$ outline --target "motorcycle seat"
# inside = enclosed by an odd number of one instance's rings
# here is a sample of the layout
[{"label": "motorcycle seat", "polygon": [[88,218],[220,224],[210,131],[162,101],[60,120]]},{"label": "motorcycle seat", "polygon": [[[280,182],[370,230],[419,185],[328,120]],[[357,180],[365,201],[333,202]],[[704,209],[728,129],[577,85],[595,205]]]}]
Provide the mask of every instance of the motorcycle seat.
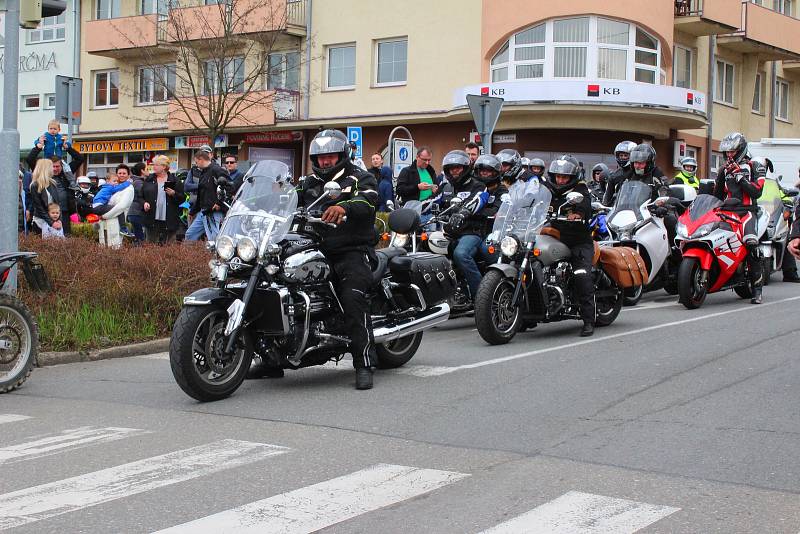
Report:
[{"label": "motorcycle seat", "polygon": [[377,263],[372,270],[373,280],[373,284],[378,284],[386,271],[387,271],[390,260],[395,257],[406,255],[407,251],[403,248],[399,247],[388,247],[383,249],[379,249],[374,252],[376,253]]},{"label": "motorcycle seat", "polygon": [[399,209],[390,213],[388,221],[389,227],[392,231],[402,234],[408,234],[417,229],[420,225],[420,216],[416,211],[409,209]]}]

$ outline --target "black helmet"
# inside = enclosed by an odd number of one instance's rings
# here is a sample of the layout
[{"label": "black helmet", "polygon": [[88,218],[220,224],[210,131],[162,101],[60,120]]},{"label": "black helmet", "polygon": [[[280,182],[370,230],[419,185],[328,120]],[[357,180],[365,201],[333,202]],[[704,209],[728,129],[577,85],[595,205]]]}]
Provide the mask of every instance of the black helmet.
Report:
[{"label": "black helmet", "polygon": [[520,155],[516,150],[510,149],[503,149],[496,156],[501,165],[506,164],[510,165],[510,168],[502,174],[502,178],[516,179],[520,173],[522,166],[522,159]]},{"label": "black helmet", "polygon": [[[735,155],[733,159],[737,164],[741,164],[745,158],[747,154],[748,143],[744,135],[738,132],[734,132],[725,136],[720,143],[720,151],[724,153],[731,151],[735,151]],[[727,154],[724,155],[727,159]]]},{"label": "black helmet", "polygon": [[600,175],[599,178],[599,182],[603,183],[607,182],[610,173],[607,165],[603,163],[598,163],[592,168],[591,175],[593,181],[595,173],[599,171]]},{"label": "black helmet", "polygon": [[623,168],[628,166],[630,164],[630,160],[621,161],[618,154],[623,153],[630,154],[637,146],[636,142],[630,141],[622,141],[615,147],[614,151],[614,155],[619,166]]},{"label": "black helmet", "polygon": [[[469,155],[464,150],[453,150],[446,154],[442,161],[442,168],[445,176],[449,182],[455,185],[460,182],[464,182],[468,180],[471,172]],[[450,172],[451,168],[455,166],[460,166],[464,168],[463,172],[457,179],[452,176]]]},{"label": "black helmet", "polygon": [[[312,168],[315,174],[325,180],[334,178],[346,165],[349,159],[349,155],[350,149],[347,138],[342,132],[334,129],[328,129],[318,132],[310,144],[309,153],[309,157],[312,163]],[[332,168],[322,169],[319,165],[318,160],[318,156],[327,154],[339,154],[339,158],[336,164]]]},{"label": "black helmet", "polygon": [[541,174],[536,176],[543,176],[546,169],[547,168],[545,163],[542,159],[538,158],[531,158],[529,166],[529,171],[533,174],[533,167],[541,167]]},{"label": "black helmet", "polygon": [[645,162],[646,164],[644,169],[640,172],[639,170],[635,170],[635,176],[642,176],[649,175],[653,172],[655,165],[656,151],[650,144],[640,144],[633,149],[630,154],[630,160],[632,163],[639,162]]},{"label": "black helmet", "polygon": [[[572,156],[564,155],[557,159],[552,161],[548,170],[548,181],[551,187],[556,193],[560,194],[569,189],[573,188],[578,183],[578,168],[577,161]],[[568,184],[559,185],[556,181],[556,175],[566,175],[570,177]]]},{"label": "black helmet", "polygon": [[[478,157],[474,164],[475,176],[477,179],[486,185],[489,185],[498,182],[501,178],[501,163],[497,156],[490,154],[485,154]],[[492,175],[488,177],[482,177],[480,173],[481,170],[488,170],[492,171]]]}]

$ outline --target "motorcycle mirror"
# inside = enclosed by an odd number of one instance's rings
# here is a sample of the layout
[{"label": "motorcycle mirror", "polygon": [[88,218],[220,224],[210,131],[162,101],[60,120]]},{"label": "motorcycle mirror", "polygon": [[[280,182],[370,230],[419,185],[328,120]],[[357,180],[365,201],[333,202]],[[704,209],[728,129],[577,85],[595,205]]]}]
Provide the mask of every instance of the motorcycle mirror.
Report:
[{"label": "motorcycle mirror", "polygon": [[501,202],[506,203],[511,201],[511,199],[510,194],[506,193],[504,193],[501,197]]},{"label": "motorcycle mirror", "polygon": [[395,206],[393,201],[391,200],[387,200],[386,203],[387,208],[391,210],[394,210]]},{"label": "motorcycle mirror", "polygon": [[460,206],[463,202],[463,200],[459,197],[453,197],[450,201],[450,205],[453,206]]},{"label": "motorcycle mirror", "polygon": [[670,199],[672,197],[666,196],[660,196],[656,198],[655,203],[657,205],[663,205],[667,203]]},{"label": "motorcycle mirror", "polygon": [[341,195],[341,186],[337,183],[332,181],[328,181],[324,186],[324,190],[328,197],[335,200]]},{"label": "motorcycle mirror", "polygon": [[594,211],[605,211],[609,210],[609,208],[603,205],[601,202],[595,201],[596,202],[592,202],[591,206]]},{"label": "motorcycle mirror", "polygon": [[575,192],[572,192],[568,193],[566,198],[568,203],[574,205],[580,204],[583,201],[584,197],[581,193]]},{"label": "motorcycle mirror", "polygon": [[786,194],[790,197],[797,197],[800,193],[799,189],[793,188],[787,188],[786,190]]}]

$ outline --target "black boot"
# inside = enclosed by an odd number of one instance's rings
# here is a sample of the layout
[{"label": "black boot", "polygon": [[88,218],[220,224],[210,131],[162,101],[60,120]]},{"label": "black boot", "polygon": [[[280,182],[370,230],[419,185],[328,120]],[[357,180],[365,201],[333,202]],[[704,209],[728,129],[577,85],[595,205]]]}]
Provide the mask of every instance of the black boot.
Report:
[{"label": "black boot", "polygon": [[260,358],[254,358],[246,376],[246,379],[275,378],[284,378],[284,370],[281,368],[268,366],[264,364],[263,360]]},{"label": "black boot", "polygon": [[585,321],[581,330],[580,335],[582,337],[588,337],[593,335],[594,331],[594,324],[590,322],[586,321]]},{"label": "black boot", "polygon": [[752,289],[752,293],[751,304],[761,304],[762,302],[762,288],[759,284],[759,286],[754,286]]},{"label": "black boot", "polygon": [[373,385],[373,372],[371,368],[366,367],[356,368],[356,389],[361,390],[365,390],[372,389]]},{"label": "black boot", "polygon": [[800,276],[798,276],[797,272],[792,272],[794,273],[784,273],[783,278],[783,282],[792,283],[800,283]]}]

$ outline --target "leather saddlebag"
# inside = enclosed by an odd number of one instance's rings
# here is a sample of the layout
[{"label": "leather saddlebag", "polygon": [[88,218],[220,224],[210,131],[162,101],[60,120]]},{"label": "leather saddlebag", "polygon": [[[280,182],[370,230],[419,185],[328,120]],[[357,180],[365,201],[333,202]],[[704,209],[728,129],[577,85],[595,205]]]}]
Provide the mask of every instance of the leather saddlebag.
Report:
[{"label": "leather saddlebag", "polygon": [[601,247],[600,252],[600,263],[605,273],[609,275],[621,288],[627,288],[646,285],[649,277],[645,263],[640,254],[634,249],[627,247]]},{"label": "leather saddlebag", "polygon": [[455,273],[452,269],[447,258],[441,255],[422,252],[409,254],[392,258],[389,262],[389,266],[393,281],[402,284],[414,284],[421,290],[427,306],[432,306],[444,302],[454,294],[457,282]]}]

